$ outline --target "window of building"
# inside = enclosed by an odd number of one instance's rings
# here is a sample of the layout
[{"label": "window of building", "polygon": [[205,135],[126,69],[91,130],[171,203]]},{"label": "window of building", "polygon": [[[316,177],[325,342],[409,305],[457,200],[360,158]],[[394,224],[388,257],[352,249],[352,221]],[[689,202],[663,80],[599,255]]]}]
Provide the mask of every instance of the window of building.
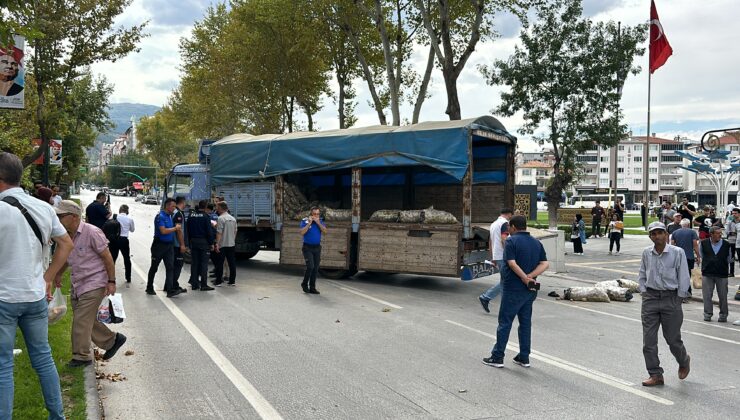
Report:
[{"label": "window of building", "polygon": [[633,183],[638,185],[642,183],[642,179],[640,178],[635,178]]},{"label": "window of building", "polygon": [[656,151],[660,150],[659,149],[659,145],[655,144],[651,144],[649,149],[651,152]]},{"label": "window of building", "polygon": [[639,168],[634,168],[634,173],[637,174],[642,174],[642,168],[637,167]]},{"label": "window of building", "polygon": [[657,185],[657,179],[651,178],[650,180],[650,184],[653,185]]},{"label": "window of building", "polygon": [[650,168],[649,169],[649,174],[657,174],[658,172],[658,168],[652,167]]},{"label": "window of building", "polygon": [[650,162],[656,162],[658,161],[658,157],[656,156],[650,156],[649,159]]},{"label": "window of building", "polygon": [[624,156],[618,156],[618,163],[620,163],[624,162]]},{"label": "window of building", "polygon": [[633,158],[634,162],[642,162],[642,156],[634,156]]},{"label": "window of building", "polygon": [[580,155],[576,156],[576,161],[579,162],[596,162],[597,160],[597,156],[593,155]]},{"label": "window of building", "polygon": [[661,156],[661,161],[664,162],[680,162],[684,159],[680,156],[672,155],[667,155],[665,156]]},{"label": "window of building", "polygon": [[538,176],[547,176],[547,170],[545,169],[537,169],[536,174]]},{"label": "window of building", "polygon": [[730,151],[737,152],[739,150],[739,146],[730,146]]},{"label": "window of building", "polygon": [[619,145],[618,148],[619,151],[624,151],[625,149],[624,145]]},{"label": "window of building", "polygon": [[607,156],[601,156],[600,158],[600,162],[607,162],[609,161],[609,157]]},{"label": "window of building", "polygon": [[522,175],[525,176],[531,176],[531,169],[523,169],[522,171]]},{"label": "window of building", "polygon": [[617,169],[617,173],[624,173],[624,167],[618,167]]},{"label": "window of building", "polygon": [[623,178],[619,178],[618,176],[617,181],[617,185],[624,185],[625,181],[625,179]]},{"label": "window of building", "polygon": [[633,146],[633,150],[636,152],[641,152],[643,149],[643,145],[639,144]]},{"label": "window of building", "polygon": [[607,173],[609,172],[609,168],[605,167],[601,167],[603,168],[600,168],[600,173]]}]

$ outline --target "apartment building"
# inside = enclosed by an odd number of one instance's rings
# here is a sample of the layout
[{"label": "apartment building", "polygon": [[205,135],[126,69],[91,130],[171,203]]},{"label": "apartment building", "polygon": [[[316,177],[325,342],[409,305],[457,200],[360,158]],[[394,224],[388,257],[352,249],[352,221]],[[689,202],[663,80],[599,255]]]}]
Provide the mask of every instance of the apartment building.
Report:
[{"label": "apartment building", "polygon": [[645,173],[644,162],[647,136],[632,136],[622,141],[614,148],[596,146],[577,157],[577,161],[583,165],[583,175],[573,187],[573,193],[580,195],[606,193],[610,187],[615,188],[617,193],[624,194],[627,204],[643,202],[646,183],[649,191],[648,201],[660,202],[659,197],[666,198],[676,197],[678,193],[684,190],[684,172],[681,168],[683,159],[675,154],[675,150],[685,150],[689,144],[686,140],[657,138],[653,134],[650,138],[647,173]]},{"label": "apartment building", "polygon": [[537,160],[530,160],[525,163],[517,164],[515,178],[517,185],[537,185],[537,192],[544,192],[547,184],[547,180],[551,178],[553,174],[553,166],[552,164]]}]

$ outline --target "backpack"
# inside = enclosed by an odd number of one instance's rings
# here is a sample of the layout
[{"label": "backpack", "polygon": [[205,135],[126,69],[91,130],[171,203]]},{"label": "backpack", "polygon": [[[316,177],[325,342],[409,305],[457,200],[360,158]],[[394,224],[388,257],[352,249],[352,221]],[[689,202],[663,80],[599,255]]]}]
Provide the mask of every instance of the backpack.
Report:
[{"label": "backpack", "polygon": [[120,238],[121,228],[120,222],[117,221],[117,215],[114,213],[113,217],[105,222],[102,228],[102,230],[106,237],[111,243],[116,242]]}]

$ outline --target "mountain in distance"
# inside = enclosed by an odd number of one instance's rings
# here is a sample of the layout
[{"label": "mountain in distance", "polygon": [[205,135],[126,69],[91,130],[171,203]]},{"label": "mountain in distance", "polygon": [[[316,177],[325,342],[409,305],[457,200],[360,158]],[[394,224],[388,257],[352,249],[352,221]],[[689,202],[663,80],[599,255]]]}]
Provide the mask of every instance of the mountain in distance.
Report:
[{"label": "mountain in distance", "polygon": [[137,121],[144,116],[151,116],[162,107],[147,104],[131,103],[112,103],[109,107],[108,112],[111,120],[114,126],[109,132],[99,134],[96,143],[112,143],[117,137],[125,132],[131,125],[131,116]]}]

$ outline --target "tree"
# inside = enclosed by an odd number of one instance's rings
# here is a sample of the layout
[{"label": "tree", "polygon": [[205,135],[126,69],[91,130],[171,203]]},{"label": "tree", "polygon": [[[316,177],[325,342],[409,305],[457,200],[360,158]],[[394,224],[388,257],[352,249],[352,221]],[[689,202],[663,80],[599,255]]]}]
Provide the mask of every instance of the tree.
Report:
[{"label": "tree", "polygon": [[456,83],[461,73],[479,41],[492,38],[496,36],[493,26],[493,17],[497,11],[510,10],[523,19],[526,17],[524,5],[528,2],[512,0],[439,0],[431,2],[427,0],[414,0],[421,15],[428,36],[431,50],[429,57],[436,56],[444,78],[448,101],[445,113],[449,116],[450,120],[461,120],[461,112]]},{"label": "tree", "polygon": [[520,36],[522,46],[517,46],[513,55],[507,60],[496,60],[492,67],[483,67],[482,71],[491,85],[507,84],[509,91],[502,93],[502,104],[494,111],[508,117],[522,110],[525,123],[519,132],[533,134],[539,127],[547,132],[539,139],[551,143],[555,159],[554,173],[546,189],[550,227],[557,226],[557,211],[563,190],[574,181],[579,164],[576,156],[595,146],[614,146],[625,136],[626,126],[621,123],[619,109],[619,90],[624,82],[625,69],[635,75],[641,68],[633,66],[634,57],[645,53],[638,45],[646,39],[647,27],[643,25],[632,28],[623,28],[621,39],[617,42],[617,25],[612,22],[595,24],[582,16],[582,9],[580,0],[555,0],[537,9],[537,22],[531,26],[526,22]]},{"label": "tree", "polygon": [[139,141],[139,146],[149,159],[157,164],[162,171],[169,171],[177,162],[191,162],[197,160],[197,141],[182,128],[178,125],[176,116],[170,107],[166,106],[149,117],[142,117],[137,126],[137,133]]},{"label": "tree", "polygon": [[110,0],[103,2],[84,0],[31,1],[25,8],[18,11],[17,20],[23,26],[37,29],[43,36],[36,37],[30,44],[33,51],[28,60],[29,71],[34,76],[37,99],[35,118],[42,144],[36,151],[25,156],[22,161],[26,166],[30,164],[46,150],[55,126],[62,118],[61,111],[65,109],[65,104],[74,83],[91,64],[101,61],[114,61],[137,49],[136,45],[142,37],[142,31],[146,23],[129,28],[113,28],[114,21],[132,1],[130,0]]}]

